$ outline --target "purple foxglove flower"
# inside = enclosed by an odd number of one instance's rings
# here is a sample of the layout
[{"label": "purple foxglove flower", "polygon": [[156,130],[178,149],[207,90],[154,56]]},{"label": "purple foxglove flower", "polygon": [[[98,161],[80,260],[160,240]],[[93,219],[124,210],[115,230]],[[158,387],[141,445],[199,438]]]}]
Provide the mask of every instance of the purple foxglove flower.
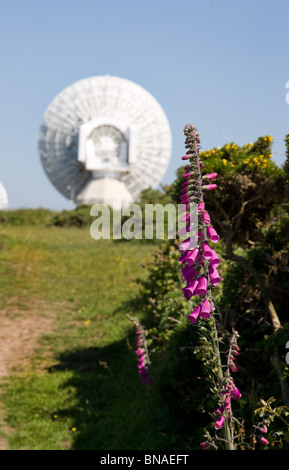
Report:
[{"label": "purple foxglove flower", "polygon": [[210,446],[209,442],[205,441],[206,442],[201,442],[200,445],[203,451],[204,450],[208,450]]},{"label": "purple foxglove flower", "polygon": [[194,324],[197,320],[199,316],[200,310],[200,306],[197,306],[192,312],[189,316],[188,314],[188,318],[191,324]]},{"label": "purple foxglove flower", "polygon": [[209,273],[210,283],[214,286],[218,285],[221,281],[221,279],[217,270],[217,269],[211,266],[209,268]]},{"label": "purple foxglove flower", "polygon": [[209,238],[213,243],[217,243],[218,242],[220,238],[215,229],[211,226],[209,226],[207,230],[208,230],[208,234]]},{"label": "purple foxglove flower", "polygon": [[189,205],[190,203],[190,199],[191,198],[187,197],[180,202],[183,204]]},{"label": "purple foxglove flower", "polygon": [[190,199],[186,194],[184,198],[182,198],[181,203],[184,204],[189,204],[190,203]]},{"label": "purple foxglove flower", "polygon": [[217,267],[220,263],[221,260],[219,258],[216,252],[212,249],[211,248],[212,257],[211,255],[210,262],[210,266],[215,267]]},{"label": "purple foxglove flower", "polygon": [[200,203],[199,201],[198,208],[198,213],[200,213],[204,211],[205,207],[205,205],[203,201],[201,201]]},{"label": "purple foxglove flower", "polygon": [[186,262],[187,253],[188,255],[189,251],[187,252],[185,251],[182,255],[182,256],[178,258],[181,265],[182,264]]},{"label": "purple foxglove flower", "polygon": [[199,254],[199,250],[200,249],[196,248],[193,250],[188,252],[188,254],[186,258],[186,260],[189,266],[194,265],[196,261]]},{"label": "purple foxglove flower", "polygon": [[143,369],[139,371],[139,372],[141,379],[142,384],[144,385],[148,383],[148,376],[147,372],[145,368],[143,368]]},{"label": "purple foxglove flower", "polygon": [[190,220],[191,215],[192,214],[188,213],[186,214],[180,218],[180,222],[188,222],[186,221]]},{"label": "purple foxglove flower", "polygon": [[182,155],[182,160],[187,160],[191,157],[188,155],[184,155],[183,157]]},{"label": "purple foxglove flower", "polygon": [[223,427],[225,419],[224,415],[222,415],[216,420],[214,425],[215,429],[221,429]]},{"label": "purple foxglove flower", "polygon": [[230,409],[231,403],[231,399],[229,395],[227,395],[225,399],[224,406],[225,409],[228,410]]},{"label": "purple foxglove flower", "polygon": [[241,394],[237,387],[234,387],[234,388],[230,390],[230,394],[232,398],[236,400],[240,399],[242,395]]},{"label": "purple foxglove flower", "polygon": [[188,172],[184,174],[181,176],[185,179],[187,179],[192,175],[190,174],[192,173]]},{"label": "purple foxglove flower", "polygon": [[194,279],[191,283],[184,288],[182,289],[185,297],[187,301],[191,298],[194,293],[196,288],[198,284],[198,280],[196,279]]},{"label": "purple foxglove flower", "polygon": [[207,174],[203,177],[209,180],[211,180],[217,177],[217,173],[209,173],[211,174]]},{"label": "purple foxglove flower", "polygon": [[187,193],[188,189],[186,185],[185,188],[184,186],[181,190],[182,195],[184,193]]},{"label": "purple foxglove flower", "polygon": [[207,299],[206,299],[201,306],[200,312],[200,316],[205,319],[210,317],[211,309],[211,305],[209,300]]},{"label": "purple foxglove flower", "polygon": [[202,218],[205,224],[210,224],[211,222],[209,214],[207,212],[203,212],[202,214]]},{"label": "purple foxglove flower", "polygon": [[207,292],[207,280],[203,275],[198,282],[197,288],[195,290],[194,295],[200,295],[200,297],[203,297]]},{"label": "purple foxglove flower", "polygon": [[182,274],[187,283],[193,278],[191,277],[195,277],[197,273],[194,266],[192,265],[188,265],[183,268],[182,269]]},{"label": "purple foxglove flower", "polygon": [[262,443],[262,444],[267,445],[269,444],[269,442],[263,435],[260,440]]},{"label": "purple foxglove flower", "polygon": [[206,190],[213,190],[217,188],[217,185],[215,184],[207,184],[209,185],[204,185],[202,188]]},{"label": "purple foxglove flower", "polygon": [[186,251],[190,249],[191,242],[190,238],[187,238],[187,239],[181,242],[180,241],[179,248],[181,252],[182,252]]},{"label": "purple foxglove flower", "polygon": [[222,415],[224,411],[224,407],[222,405],[220,408],[219,406],[216,410],[216,412],[218,415]]},{"label": "purple foxglove flower", "polygon": [[138,368],[141,369],[144,367],[145,367],[145,362],[144,357],[141,357],[139,360],[138,364]]},{"label": "purple foxglove flower", "polygon": [[205,259],[210,259],[212,255],[212,249],[208,244],[206,241],[202,246],[203,254],[203,255]]}]

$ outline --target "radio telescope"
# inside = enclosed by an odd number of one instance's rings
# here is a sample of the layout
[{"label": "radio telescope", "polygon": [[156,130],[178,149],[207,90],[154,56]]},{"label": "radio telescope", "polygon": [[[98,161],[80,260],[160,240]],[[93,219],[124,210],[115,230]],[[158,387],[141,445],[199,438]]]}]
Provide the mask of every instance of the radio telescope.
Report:
[{"label": "radio telescope", "polygon": [[149,187],[157,187],[167,168],[171,154],[171,132],[168,120],[161,106],[149,92],[132,81],[114,76],[105,75],[86,78],[71,84],[56,96],[45,111],[39,133],[38,146],[43,168],[54,187],[63,195],[78,205],[85,204],[104,203],[110,205],[117,199],[122,206],[138,200],[141,191]]},{"label": "radio telescope", "polygon": [[8,196],[5,188],[1,182],[0,183],[0,210],[7,210],[8,208]]}]

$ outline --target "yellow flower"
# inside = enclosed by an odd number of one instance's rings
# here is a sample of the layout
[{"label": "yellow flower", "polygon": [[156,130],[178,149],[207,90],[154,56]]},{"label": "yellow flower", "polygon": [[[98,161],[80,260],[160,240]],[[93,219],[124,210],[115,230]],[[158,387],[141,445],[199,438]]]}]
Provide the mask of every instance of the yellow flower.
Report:
[{"label": "yellow flower", "polygon": [[227,161],[228,160],[224,159],[222,160],[224,165],[226,166],[227,165]]}]

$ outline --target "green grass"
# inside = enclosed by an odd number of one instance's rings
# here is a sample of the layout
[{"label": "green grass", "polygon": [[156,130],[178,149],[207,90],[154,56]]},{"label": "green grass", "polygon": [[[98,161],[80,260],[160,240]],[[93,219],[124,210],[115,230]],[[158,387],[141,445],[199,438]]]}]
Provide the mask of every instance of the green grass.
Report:
[{"label": "green grass", "polygon": [[141,316],[141,304],[133,312],[131,306],[139,288],[135,279],[148,276],[143,264],[149,261],[156,248],[156,244],[134,240],[127,242],[107,240],[93,240],[90,236],[89,227],[58,227],[24,223],[20,225],[3,224],[0,230],[0,313],[12,321],[24,315],[31,320],[33,329],[38,330],[43,319],[50,319],[50,328],[42,333],[33,353],[24,365],[16,365],[9,376],[0,379],[2,428],[1,435],[6,437],[8,450],[106,449],[165,449],[170,447],[164,417],[167,411],[155,394],[153,387],[147,388],[142,386],[138,377],[134,352],[134,328],[125,314]]}]

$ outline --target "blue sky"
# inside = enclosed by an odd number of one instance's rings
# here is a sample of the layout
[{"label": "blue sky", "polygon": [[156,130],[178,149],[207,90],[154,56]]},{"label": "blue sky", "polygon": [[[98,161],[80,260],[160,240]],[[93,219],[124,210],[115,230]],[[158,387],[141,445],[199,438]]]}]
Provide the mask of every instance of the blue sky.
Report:
[{"label": "blue sky", "polygon": [[252,142],[262,135],[270,134],[274,138],[273,149],[274,161],[280,165],[284,160],[284,137],[289,131],[289,104],[285,102],[286,84],[289,79],[289,34],[288,30],[289,0],[241,0],[145,0],[112,0],[108,1],[90,0],[52,0],[48,1],[36,0],[0,0],[0,119],[1,129],[0,152],[0,178],[8,193],[10,208],[28,207],[43,207],[59,210],[71,207],[70,203],[54,189],[43,171],[38,154],[37,143],[38,130],[45,110],[53,98],[68,85],[83,78],[98,75],[109,74],[129,79],[144,87],[159,101],[169,120],[172,132],[173,144],[171,161],[163,182],[170,183],[174,180],[176,170],[180,165],[184,147],[183,127],[188,123],[194,123],[199,131],[203,149],[224,145],[229,140],[239,145]]}]

